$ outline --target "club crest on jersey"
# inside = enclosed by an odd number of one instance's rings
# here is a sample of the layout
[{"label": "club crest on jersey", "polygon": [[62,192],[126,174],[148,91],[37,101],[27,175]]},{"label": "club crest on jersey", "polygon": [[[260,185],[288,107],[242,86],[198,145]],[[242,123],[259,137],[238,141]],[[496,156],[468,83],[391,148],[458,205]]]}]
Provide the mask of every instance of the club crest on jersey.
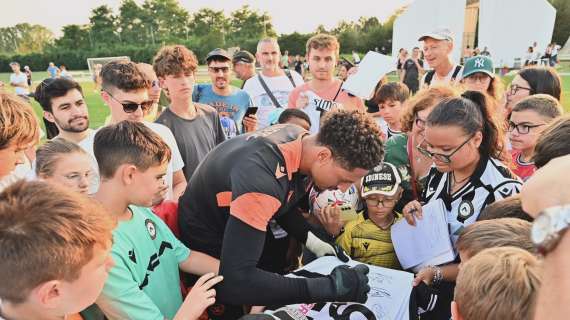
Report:
[{"label": "club crest on jersey", "polygon": [[468,200],[463,200],[460,204],[458,208],[458,216],[457,220],[462,223],[463,223],[474,214],[475,211],[472,202]]},{"label": "club crest on jersey", "polygon": [[157,232],[155,223],[151,220],[150,219],[146,219],[145,221],[145,225],[148,232],[152,240],[156,239]]}]

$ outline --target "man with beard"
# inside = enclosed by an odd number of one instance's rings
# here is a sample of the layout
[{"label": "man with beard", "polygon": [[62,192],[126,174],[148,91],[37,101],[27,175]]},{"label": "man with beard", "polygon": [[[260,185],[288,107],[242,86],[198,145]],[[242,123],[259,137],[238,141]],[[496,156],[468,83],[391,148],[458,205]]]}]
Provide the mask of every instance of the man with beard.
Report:
[{"label": "man with beard", "polygon": [[[48,78],[41,82],[36,88],[34,96],[35,100],[42,106],[45,126],[48,133],[48,139],[55,138],[61,138],[76,143],[91,155],[93,155],[93,141],[96,131],[89,128],[89,119],[88,108],[84,98],[81,86],[75,81],[65,78]],[[96,160],[92,157],[93,163],[93,175],[90,184],[90,193],[94,193],[97,189],[99,177]]]},{"label": "man with beard", "polygon": [[219,48],[212,51],[207,55],[206,60],[208,67],[208,73],[212,83],[210,84],[198,84],[194,86],[193,94],[192,98],[193,102],[203,103],[214,107],[218,113],[227,138],[231,138],[241,133],[253,131],[256,129],[256,120],[255,115],[251,115],[244,117],[248,108],[253,105],[250,96],[244,91],[235,87],[231,86],[231,56],[224,50]]},{"label": "man with beard", "polygon": [[235,73],[237,78],[243,81],[241,87],[242,90],[246,81],[254,76],[256,71],[255,68],[255,58],[249,51],[243,50],[234,54],[233,59],[232,57],[233,70]]},{"label": "man with beard", "polygon": [[309,115],[312,124],[311,129],[311,133],[315,133],[319,131],[321,117],[327,112],[335,108],[342,108],[348,110],[358,110],[364,112],[364,105],[361,99],[350,95],[342,89],[342,81],[334,77],[334,73],[337,63],[339,55],[340,45],[335,36],[324,34],[317,34],[309,39],[306,44],[307,60],[309,64],[309,70],[312,76],[310,81],[297,87],[289,94],[288,107],[301,109]]}]

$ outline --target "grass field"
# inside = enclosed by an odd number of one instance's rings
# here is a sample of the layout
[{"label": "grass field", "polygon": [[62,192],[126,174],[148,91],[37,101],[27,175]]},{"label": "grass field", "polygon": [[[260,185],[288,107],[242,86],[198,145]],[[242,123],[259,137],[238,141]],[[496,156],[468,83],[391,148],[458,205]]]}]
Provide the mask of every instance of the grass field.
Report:
[{"label": "grass field", "polygon": [[[90,120],[90,126],[94,128],[100,127],[104,122],[109,113],[108,109],[104,104],[98,92],[94,92],[94,85],[92,81],[87,80],[85,81],[80,81],[85,96],[86,102],[89,108]],[[562,80],[563,84],[562,103],[566,112],[570,112],[570,75],[563,75]],[[198,73],[198,82],[208,82],[209,78],[207,77],[206,68],[205,66],[201,66]],[[35,72],[33,75],[34,79],[33,86],[34,88],[43,79],[47,76],[47,72]],[[8,91],[12,91],[12,89],[9,85],[9,73],[0,73],[0,81],[4,82]],[[41,118],[42,116],[42,111],[40,106],[34,101],[32,101],[32,105],[37,114]],[[559,71],[566,73],[570,73],[570,63],[564,63]],[[506,85],[512,80],[512,76],[503,78],[505,85]],[[231,83],[239,87],[240,82],[239,80],[235,80]],[[389,76],[390,81],[395,81],[396,77],[395,76]]]}]

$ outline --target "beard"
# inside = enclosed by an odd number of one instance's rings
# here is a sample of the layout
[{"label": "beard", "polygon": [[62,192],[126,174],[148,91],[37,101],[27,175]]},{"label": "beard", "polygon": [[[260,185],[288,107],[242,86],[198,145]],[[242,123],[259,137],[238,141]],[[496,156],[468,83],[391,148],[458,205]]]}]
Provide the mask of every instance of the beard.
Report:
[{"label": "beard", "polygon": [[[89,119],[86,117],[79,117],[65,123],[59,121],[56,119],[55,121],[57,125],[60,129],[62,131],[68,132],[79,133],[86,131],[89,127]],[[72,123],[77,119],[85,119],[84,123],[80,124],[76,124]]]}]

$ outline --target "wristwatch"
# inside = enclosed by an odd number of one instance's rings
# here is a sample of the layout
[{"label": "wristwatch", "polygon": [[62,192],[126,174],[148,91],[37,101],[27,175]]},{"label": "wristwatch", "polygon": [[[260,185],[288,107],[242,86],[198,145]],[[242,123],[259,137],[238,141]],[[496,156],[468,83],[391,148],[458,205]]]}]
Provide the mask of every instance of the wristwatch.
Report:
[{"label": "wristwatch", "polygon": [[564,233],[570,227],[570,205],[566,205],[562,206],[558,206],[547,208],[537,217],[533,223],[531,231],[531,238],[539,253],[544,255],[553,250],[556,246]]}]

